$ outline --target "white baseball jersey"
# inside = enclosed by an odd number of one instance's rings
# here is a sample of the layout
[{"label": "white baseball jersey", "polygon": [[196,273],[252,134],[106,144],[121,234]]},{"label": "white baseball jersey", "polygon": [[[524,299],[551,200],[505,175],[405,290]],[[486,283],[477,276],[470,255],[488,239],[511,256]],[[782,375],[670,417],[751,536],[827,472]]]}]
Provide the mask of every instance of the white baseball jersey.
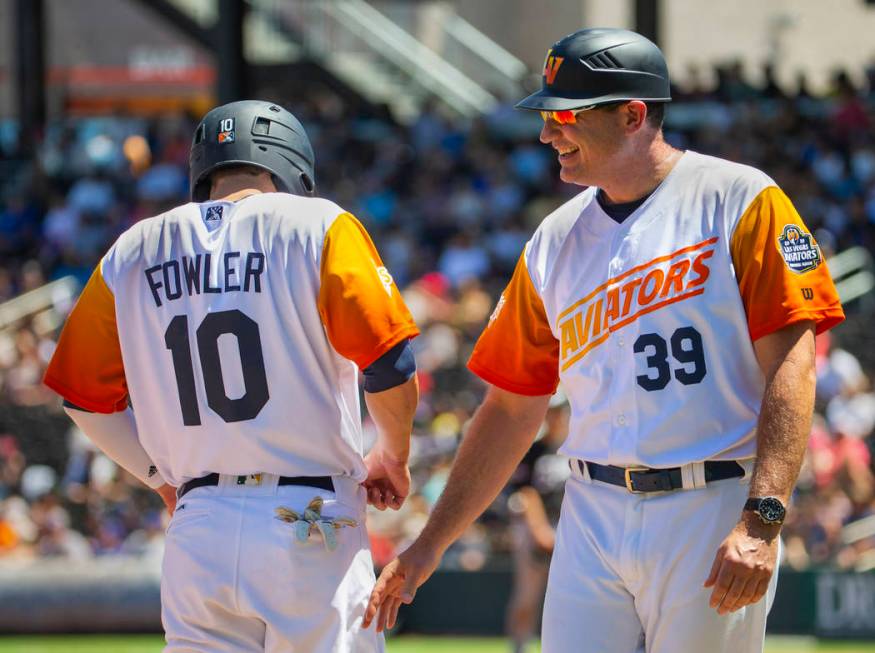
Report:
[{"label": "white baseball jersey", "polygon": [[356,367],[365,368],[400,341],[419,333],[366,231],[355,218],[330,201],[279,193],[256,194],[236,202],[190,203],[135,225],[120,237],[99,264],[67,321],[44,382],[80,408],[105,413],[123,410],[131,400],[141,443],[164,478],[173,485],[214,472],[229,474],[267,473],[291,476],[349,476],[359,481],[365,478]]},{"label": "white baseball jersey", "polygon": [[560,378],[571,405],[570,435],[559,452],[583,460],[626,466],[671,467],[698,461],[749,458],[755,454],[754,434],[765,382],[755,356],[752,341],[799,320],[814,320],[820,333],[843,320],[842,308],[818,246],[786,196],[768,176],[753,168],[687,151],[657,189],[621,224],[604,213],[596,198],[597,188],[588,188],[545,219],[527,245],[514,274],[469,362],[469,368],[488,382],[516,394],[541,395],[554,392]]}]

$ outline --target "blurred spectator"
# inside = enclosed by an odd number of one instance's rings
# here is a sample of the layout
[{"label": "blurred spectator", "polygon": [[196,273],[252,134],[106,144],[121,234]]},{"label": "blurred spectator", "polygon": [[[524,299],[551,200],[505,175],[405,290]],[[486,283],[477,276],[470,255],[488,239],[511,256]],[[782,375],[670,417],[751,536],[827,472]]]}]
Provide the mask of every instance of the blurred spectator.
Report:
[{"label": "blurred spectator", "polygon": [[550,561],[555,543],[555,533],[564,491],[564,484],[570,473],[567,458],[558,455],[557,451],[568,435],[569,405],[561,389],[551,398],[541,432],[511,478],[508,488],[511,492],[507,504],[510,515],[510,534],[514,571],[513,589],[506,611],[505,630],[511,641],[514,653],[524,653],[530,640],[534,639],[546,589]]}]

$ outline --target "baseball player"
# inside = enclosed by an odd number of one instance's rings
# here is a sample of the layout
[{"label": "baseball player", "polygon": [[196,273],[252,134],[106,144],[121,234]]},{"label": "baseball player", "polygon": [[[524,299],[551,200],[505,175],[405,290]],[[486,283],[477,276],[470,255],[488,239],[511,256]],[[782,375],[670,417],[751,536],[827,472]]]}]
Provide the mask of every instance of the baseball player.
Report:
[{"label": "baseball player", "polygon": [[[216,107],[205,116],[194,133],[190,162],[192,202],[137,224],[120,236],[102,259],[68,318],[44,381],[61,395],[73,420],[117,462],[167,497],[167,487],[177,487],[175,509],[167,531],[161,592],[168,652],[369,652],[383,650],[382,634],[359,627],[374,579],[364,522],[366,503],[398,509],[407,494],[409,436],[418,395],[409,340],[419,332],[365,229],[354,217],[330,201],[314,197],[314,155],[303,128],[292,114],[271,102],[243,101]],[[363,370],[366,402],[379,432],[377,443],[364,459],[358,388],[358,369]]]},{"label": "baseball player", "polygon": [[819,247],[787,197],[766,174],[749,167],[669,146],[661,135],[664,103],[670,100],[668,71],[661,50],[637,33],[614,29],[585,29],[559,40],[547,53],[541,89],[517,105],[544,117],[540,140],[556,150],[564,181],[588,187],[545,219],[526,246],[514,274],[469,361],[469,368],[490,384],[485,400],[472,420],[443,493],[419,539],[383,570],[369,604],[366,623],[378,614],[378,627],[393,623],[396,610],[435,569],[445,548],[491,501],[529,445],[560,378],[571,405],[570,434],[559,452],[571,457],[572,476],[566,486],[543,612],[542,649],[545,653],[679,652],[744,653],[762,650],[766,616],[775,588],[780,529],[806,446],[814,399],[814,336],[843,320],[842,309]]}]

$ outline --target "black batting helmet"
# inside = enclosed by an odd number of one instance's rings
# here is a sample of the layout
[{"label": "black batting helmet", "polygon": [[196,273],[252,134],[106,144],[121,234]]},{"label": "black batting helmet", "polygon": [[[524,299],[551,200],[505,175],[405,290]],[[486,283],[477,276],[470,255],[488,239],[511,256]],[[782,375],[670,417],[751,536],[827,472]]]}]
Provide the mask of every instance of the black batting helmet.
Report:
[{"label": "black batting helmet", "polygon": [[546,111],[558,111],[628,100],[640,100],[650,102],[671,102],[668,70],[663,54],[657,46],[642,35],[629,30],[609,28],[592,28],[580,30],[561,39],[548,51],[544,66],[541,89],[518,103],[516,108]]},{"label": "black batting helmet", "polygon": [[254,100],[246,100],[229,103],[213,109],[205,115],[195,131],[190,154],[190,187],[192,200],[197,202],[209,200],[210,174],[218,169],[238,165],[251,165],[270,172],[278,191],[309,197],[315,193],[314,152],[301,123],[288,111],[273,103]]}]

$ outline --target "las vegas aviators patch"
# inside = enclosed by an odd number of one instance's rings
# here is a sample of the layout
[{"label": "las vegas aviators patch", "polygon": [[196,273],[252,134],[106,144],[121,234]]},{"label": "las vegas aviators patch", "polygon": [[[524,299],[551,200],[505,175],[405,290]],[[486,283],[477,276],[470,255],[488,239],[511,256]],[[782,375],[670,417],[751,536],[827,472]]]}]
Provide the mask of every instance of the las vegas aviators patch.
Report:
[{"label": "las vegas aviators patch", "polygon": [[818,246],[811,235],[803,231],[798,225],[789,224],[784,227],[782,234],[777,238],[780,251],[788,268],[795,273],[801,274],[813,270],[819,266],[822,261],[822,256]]}]

